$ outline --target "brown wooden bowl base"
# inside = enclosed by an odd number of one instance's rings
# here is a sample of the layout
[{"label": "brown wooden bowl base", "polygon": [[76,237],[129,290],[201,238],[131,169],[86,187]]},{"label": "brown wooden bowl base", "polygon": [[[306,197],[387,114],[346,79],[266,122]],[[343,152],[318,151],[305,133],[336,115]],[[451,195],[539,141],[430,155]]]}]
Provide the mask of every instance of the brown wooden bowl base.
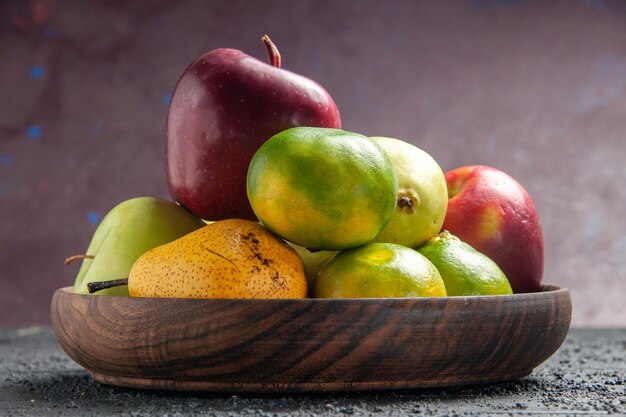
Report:
[{"label": "brown wooden bowl base", "polygon": [[498,375],[475,377],[465,375],[452,378],[439,380],[435,379],[394,382],[383,381],[373,382],[327,383],[272,383],[268,382],[262,383],[223,383],[212,381],[197,380],[197,381],[163,379],[153,379],[115,376],[91,372],[92,377],[98,382],[103,384],[128,388],[174,391],[229,393],[299,393],[322,392],[337,392],[383,390],[406,389],[420,389],[468,385],[474,385],[505,382],[522,378],[531,374],[533,369],[513,373],[509,376]]},{"label": "brown wooden bowl base", "polygon": [[554,353],[567,335],[571,317],[571,298],[566,289],[545,285],[540,293],[499,296],[387,299],[333,299],[254,300],[147,298],[119,297],[74,294],[71,288],[57,289],[52,300],[52,324],[60,344],[70,357],[91,372],[96,380],[103,383],[128,387],[170,390],[235,392],[290,392],[422,388],[499,382],[523,377]]}]

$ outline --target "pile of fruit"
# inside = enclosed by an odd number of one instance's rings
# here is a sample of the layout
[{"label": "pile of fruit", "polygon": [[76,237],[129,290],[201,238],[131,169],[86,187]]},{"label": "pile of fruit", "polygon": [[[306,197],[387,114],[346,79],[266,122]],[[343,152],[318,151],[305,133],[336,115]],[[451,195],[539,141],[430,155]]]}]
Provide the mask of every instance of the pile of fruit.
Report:
[{"label": "pile of fruit", "polygon": [[271,63],[267,64],[234,49],[216,49],[201,56],[184,71],[173,93],[167,121],[166,168],[169,190],[175,202],[149,197],[133,198],[114,207],[99,225],[85,255],[78,255],[65,260],[83,259],[73,290],[77,293],[155,297],[262,298],[357,298],[492,295],[539,291],[543,270],[543,239],[539,219],[531,198],[519,183],[499,169],[479,165],[459,168],[444,174],[432,156],[411,144],[398,139],[366,136],[342,130],[339,112],[330,95],[316,82],[280,68],[281,56],[267,36],[263,38]]}]

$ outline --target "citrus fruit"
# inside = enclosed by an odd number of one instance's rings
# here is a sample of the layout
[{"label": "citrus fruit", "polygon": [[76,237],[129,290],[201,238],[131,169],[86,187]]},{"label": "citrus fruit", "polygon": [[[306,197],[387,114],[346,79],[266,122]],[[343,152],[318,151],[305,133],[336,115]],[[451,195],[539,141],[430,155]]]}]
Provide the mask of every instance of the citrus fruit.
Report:
[{"label": "citrus fruit", "polygon": [[438,164],[428,153],[409,143],[398,139],[383,137],[372,137],[385,151],[389,157],[395,170],[398,180],[397,207],[389,223],[375,239],[375,241],[397,243],[408,247],[415,248],[423,244],[429,239],[439,233],[445,217],[448,201],[448,196],[446,182],[443,172]]},{"label": "citrus fruit", "polygon": [[155,248],[142,255],[135,263],[130,272],[128,283],[130,296],[153,297],[206,298],[302,298],[307,297],[307,284],[302,260],[294,249],[257,222],[235,219],[214,222],[167,244]]},{"label": "citrus fruit", "polygon": [[417,250],[430,260],[438,269],[444,282],[449,296],[490,295],[512,294],[512,290],[508,279],[494,261],[447,231],[443,231]]},{"label": "citrus fruit", "polygon": [[397,244],[373,242],[355,249],[341,252],[325,265],[320,270],[314,286],[313,296],[319,298],[382,298],[405,297],[429,297],[446,296],[446,289],[440,274],[431,262],[415,250]]},{"label": "citrus fruit", "polygon": [[276,234],[295,244],[314,250],[342,250],[360,246],[374,239],[389,221],[396,207],[397,179],[390,160],[380,146],[366,136],[337,129],[306,127],[296,127],[284,131],[272,137],[261,146],[251,160],[247,178],[247,192],[252,207],[259,220]]}]

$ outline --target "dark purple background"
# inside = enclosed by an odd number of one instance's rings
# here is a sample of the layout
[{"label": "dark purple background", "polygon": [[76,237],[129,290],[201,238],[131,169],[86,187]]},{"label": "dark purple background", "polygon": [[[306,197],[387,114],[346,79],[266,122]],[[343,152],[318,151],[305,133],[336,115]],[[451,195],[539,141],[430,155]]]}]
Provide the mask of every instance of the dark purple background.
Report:
[{"label": "dark purple background", "polygon": [[168,100],[178,76],[195,57],[215,47],[233,47],[265,60],[266,53],[259,38],[267,32],[282,50],[284,68],[309,76],[325,86],[339,106],[345,128],[370,135],[387,135],[410,141],[432,154],[445,171],[467,164],[488,164],[502,169],[521,181],[534,199],[542,218],[546,243],[546,269],[544,281],[570,287],[574,300],[574,325],[610,326],[626,324],[626,164],[626,1],[457,1],[453,2],[377,1],[94,1],[3,1],[0,9],[0,324],[49,322],[49,303],[53,289],[72,284],[79,265],[64,267],[63,258],[84,251],[99,220],[117,203],[140,194],[167,197],[164,172],[164,128]]}]

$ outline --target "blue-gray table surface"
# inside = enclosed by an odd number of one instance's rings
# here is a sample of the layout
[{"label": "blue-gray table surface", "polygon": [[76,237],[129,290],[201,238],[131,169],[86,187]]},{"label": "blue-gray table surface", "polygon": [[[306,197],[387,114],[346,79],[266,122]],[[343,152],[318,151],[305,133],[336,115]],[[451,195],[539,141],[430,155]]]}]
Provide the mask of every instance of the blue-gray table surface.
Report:
[{"label": "blue-gray table surface", "polygon": [[121,388],[99,384],[92,379],[88,372],[74,362],[61,350],[50,327],[0,327],[0,416],[84,416],[88,415],[137,416],[326,416],[334,415],[373,416],[405,415],[410,416],[474,416],[478,415],[511,416],[583,416],[626,415],[626,329],[572,329],[560,349],[529,376],[519,380],[496,384],[421,390],[275,395],[240,395],[154,391]]}]

